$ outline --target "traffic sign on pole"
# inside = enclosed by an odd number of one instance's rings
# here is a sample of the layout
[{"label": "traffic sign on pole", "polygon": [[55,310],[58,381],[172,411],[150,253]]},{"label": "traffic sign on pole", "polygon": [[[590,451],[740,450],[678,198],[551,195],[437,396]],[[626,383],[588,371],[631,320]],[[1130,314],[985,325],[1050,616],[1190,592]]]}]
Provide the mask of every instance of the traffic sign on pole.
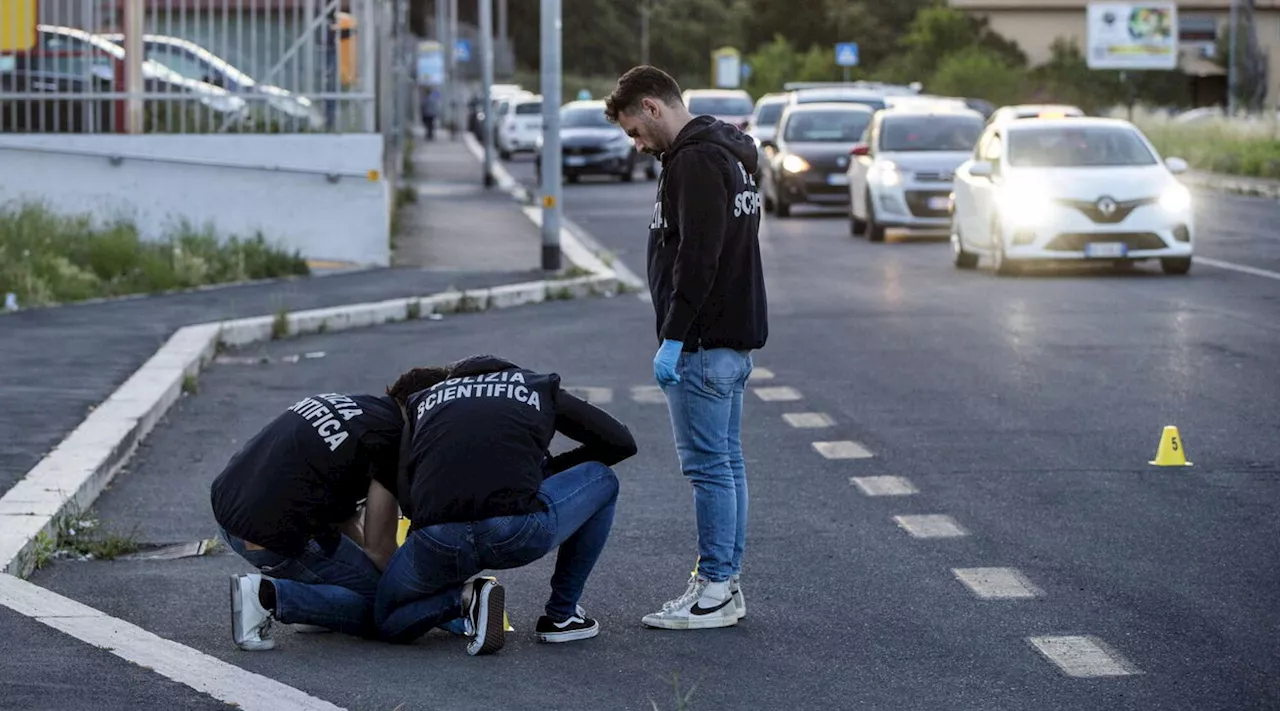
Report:
[{"label": "traffic sign on pole", "polygon": [[843,43],[836,43],[835,48],[836,62],[837,66],[845,67],[858,66],[859,62],[859,45],[855,42],[847,42]]}]

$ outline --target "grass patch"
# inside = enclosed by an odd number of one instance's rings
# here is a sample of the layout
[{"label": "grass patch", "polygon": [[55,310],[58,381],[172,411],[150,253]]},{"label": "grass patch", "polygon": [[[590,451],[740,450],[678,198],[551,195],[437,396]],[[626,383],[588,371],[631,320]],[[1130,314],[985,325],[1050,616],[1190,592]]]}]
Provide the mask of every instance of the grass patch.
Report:
[{"label": "grass patch", "polygon": [[260,233],[246,240],[235,236],[222,241],[211,228],[198,229],[187,223],[180,223],[159,241],[143,240],[136,225],[128,220],[98,223],[88,215],[61,215],[39,204],[0,207],[0,293],[14,292],[21,306],[36,306],[139,293],[153,293],[212,284],[310,274],[306,262],[297,252],[289,253],[269,244]]},{"label": "grass patch", "polygon": [[594,276],[594,273],[587,269],[575,264],[562,269],[551,278],[555,280],[566,280],[584,277]]},{"label": "grass patch", "polygon": [[277,340],[285,338],[289,333],[289,313],[288,309],[280,306],[277,310],[273,318],[271,332],[271,336],[273,340]]},{"label": "grass patch", "polygon": [[199,391],[198,378],[193,374],[186,374],[183,378],[181,389],[184,394],[191,395],[196,395]]},{"label": "grass patch", "polygon": [[1193,169],[1249,177],[1280,179],[1280,123],[1274,117],[1260,118],[1216,118],[1189,125],[1175,123],[1166,116],[1135,111],[1133,122],[1141,128],[1164,157],[1176,156],[1185,159]]},{"label": "grass patch", "polygon": [[53,537],[43,532],[35,538],[35,563],[37,568],[43,568],[53,560],[61,558],[74,558],[90,560],[110,560],[136,552],[140,547],[136,528],[124,534],[102,528],[95,518],[76,514],[64,517],[57,523]]},{"label": "grass patch", "polygon": [[421,314],[421,300],[413,300],[408,303],[406,309],[406,320],[416,320],[420,318]]}]

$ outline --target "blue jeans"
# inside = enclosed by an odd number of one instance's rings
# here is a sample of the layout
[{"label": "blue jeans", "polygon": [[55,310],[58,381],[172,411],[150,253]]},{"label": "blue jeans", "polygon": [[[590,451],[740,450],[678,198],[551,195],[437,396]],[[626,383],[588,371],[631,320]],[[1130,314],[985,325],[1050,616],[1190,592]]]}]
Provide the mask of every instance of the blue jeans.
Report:
[{"label": "blue jeans", "polygon": [[376,635],[371,616],[381,574],[359,545],[344,535],[331,554],[312,539],[299,557],[290,558],[268,550],[248,550],[243,539],[231,535],[224,529],[222,535],[230,547],[272,581],[276,591],[276,606],[274,617],[282,623],[317,625],[348,634],[369,637]]},{"label": "blue jeans", "polygon": [[681,382],[663,387],[668,403],[678,455],[683,473],[693,483],[698,535],[698,574],[713,582],[722,582],[740,573],[745,546],[748,511],[748,494],[745,463],[741,440],[741,426],[744,390],[753,367],[750,352],[723,348],[681,353],[677,368]]},{"label": "blue jeans", "polygon": [[480,521],[431,525],[412,531],[388,565],[378,591],[374,615],[380,635],[389,642],[410,643],[440,623],[463,615],[461,593],[464,582],[483,571],[517,568],[532,563],[558,547],[555,570],[551,580],[552,593],[544,611],[553,619],[566,619],[574,614],[587,580],[606,543],[612,524],[619,487],[617,477],[608,466],[590,461],[545,479],[537,496],[547,510],[528,514],[496,517]]}]

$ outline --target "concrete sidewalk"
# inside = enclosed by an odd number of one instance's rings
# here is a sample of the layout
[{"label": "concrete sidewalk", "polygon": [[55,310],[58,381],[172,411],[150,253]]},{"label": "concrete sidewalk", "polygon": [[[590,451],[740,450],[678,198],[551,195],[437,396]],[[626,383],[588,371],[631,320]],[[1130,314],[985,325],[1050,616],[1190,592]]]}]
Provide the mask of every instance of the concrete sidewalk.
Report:
[{"label": "concrete sidewalk", "polygon": [[[540,233],[509,194],[495,186],[486,188],[483,184],[483,167],[469,151],[460,134],[455,140],[446,132],[438,132],[436,141],[427,141],[420,133],[415,139],[415,149],[412,157],[413,173],[408,177],[416,191],[417,201],[401,207],[397,234],[394,238],[393,264],[447,270],[488,270],[503,264],[524,265],[533,270],[540,266]],[[465,240],[456,239],[458,235],[467,235]]]},{"label": "concrete sidewalk", "polygon": [[415,160],[420,201],[406,205],[401,241],[406,266],[218,288],[160,296],[133,298],[0,314],[0,390],[7,395],[6,415],[0,418],[0,495],[7,491],[159,348],[176,329],[192,323],[437,293],[451,289],[472,289],[544,278],[539,268],[539,231],[505,191],[482,188],[481,167],[460,141],[430,143],[419,148]]}]

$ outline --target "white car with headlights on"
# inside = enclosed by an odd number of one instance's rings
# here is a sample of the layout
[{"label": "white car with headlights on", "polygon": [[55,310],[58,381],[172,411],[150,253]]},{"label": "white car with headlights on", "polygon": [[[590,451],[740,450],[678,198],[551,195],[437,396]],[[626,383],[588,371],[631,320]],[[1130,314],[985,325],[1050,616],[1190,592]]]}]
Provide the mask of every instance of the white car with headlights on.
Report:
[{"label": "white car with headlights on", "polygon": [[954,171],[969,158],[984,127],[983,115],[965,108],[925,108],[895,109],[877,112],[862,141],[853,147],[849,168],[850,228],[854,236],[865,234],[871,242],[884,240],[886,227],[948,231],[951,225],[950,200]]},{"label": "white car with headlights on", "polygon": [[1101,260],[1123,265],[1141,260],[1159,259],[1166,274],[1186,274],[1191,266],[1195,230],[1190,192],[1174,176],[1187,170],[1186,162],[1175,157],[1163,160],[1144,134],[1128,121],[1098,118],[1065,118],[991,123],[980,138],[973,157],[958,168],[954,182],[951,244],[957,268],[973,268],[981,255],[991,258],[998,274],[1009,274],[1028,261],[1069,260]]}]

